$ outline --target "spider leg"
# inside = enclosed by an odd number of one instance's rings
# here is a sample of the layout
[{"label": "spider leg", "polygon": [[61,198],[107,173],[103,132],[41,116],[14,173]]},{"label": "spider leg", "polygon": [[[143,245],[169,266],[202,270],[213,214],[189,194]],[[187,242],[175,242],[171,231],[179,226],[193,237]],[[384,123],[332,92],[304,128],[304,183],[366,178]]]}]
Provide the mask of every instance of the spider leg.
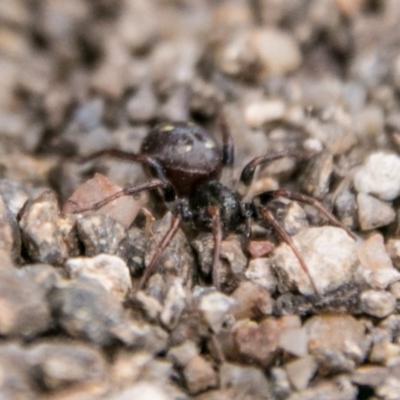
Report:
[{"label": "spider leg", "polygon": [[166,183],[158,179],[156,179],[151,181],[141,184],[129,187],[121,190],[97,202],[85,207],[77,208],[73,209],[73,213],[80,213],[88,211],[95,211],[99,209],[112,201],[117,199],[123,196],[133,195],[145,190],[158,189],[156,188],[166,189]]},{"label": "spider leg", "polygon": [[264,208],[261,210],[261,214],[265,220],[267,220],[272,226],[276,232],[280,237],[291,249],[300,263],[301,267],[307,275],[314,290],[317,295],[318,293],[317,287],[315,283],[312,277],[305,261],[300,252],[289,235],[285,231],[279,224],[271,212],[268,208]]},{"label": "spider leg", "polygon": [[223,169],[222,173],[221,182],[223,182],[228,186],[232,185],[233,178],[233,174],[234,158],[235,158],[234,151],[234,144],[228,124],[226,118],[225,113],[220,109],[218,117],[218,124],[221,132],[222,138],[222,163]]},{"label": "spider leg", "polygon": [[105,149],[80,158],[79,159],[80,162],[87,162],[103,156],[107,156],[116,158],[132,162],[137,162],[147,166],[150,170],[153,175],[164,183],[165,187],[164,194],[165,201],[169,202],[175,200],[176,196],[175,190],[166,177],[163,169],[160,163],[155,159],[145,154],[139,154],[125,151],[117,149]]},{"label": "spider leg", "polygon": [[239,180],[241,188],[240,187],[240,192],[244,192],[245,188],[248,188],[252,184],[256,169],[260,166],[279,159],[287,157],[294,157],[298,159],[306,159],[316,154],[308,152],[296,151],[285,150],[280,152],[272,153],[257,157],[251,160],[243,169]]},{"label": "spider leg", "polygon": [[224,112],[221,111],[219,115],[219,122],[220,128],[222,135],[222,163],[224,167],[232,168],[234,163],[234,144],[226,118]]},{"label": "spider leg", "polygon": [[[109,156],[133,162],[138,162],[149,167],[152,174],[158,178],[145,183],[126,188],[90,206],[76,210],[76,213],[87,211],[96,210],[116,199],[123,196],[135,194],[145,190],[162,189],[164,198],[167,203],[176,200],[176,192],[173,186],[166,177],[160,163],[155,159],[145,154],[138,154],[117,149],[105,149],[81,158],[80,162],[86,162],[102,156]],[[140,281],[136,290],[141,290],[145,285],[150,276],[153,274],[157,263],[162,254],[175,235],[179,227],[182,220],[181,216],[173,216],[170,227],[159,244],[156,252],[153,256]]]},{"label": "spider leg", "polygon": [[214,239],[214,243],[212,265],[212,282],[214,286],[218,289],[220,284],[218,274],[218,262],[220,257],[222,237],[222,229],[220,211],[217,207],[211,205],[208,209],[209,214],[213,217],[211,222],[212,226],[212,231]]},{"label": "spider leg", "polygon": [[356,235],[352,232],[340,221],[331,213],[327,210],[324,207],[319,201],[312,197],[300,193],[292,192],[288,190],[284,189],[277,189],[277,190],[265,192],[255,197],[260,197],[261,204],[270,201],[271,199],[281,197],[311,205],[314,207],[322,214],[333,224],[345,230],[348,235],[355,240],[357,239]]},{"label": "spider leg", "polygon": [[157,263],[162,254],[177,232],[182,221],[180,217],[176,216],[172,216],[171,225],[159,244],[157,249],[150,262],[146,268],[144,273],[136,289],[136,291],[142,290],[151,275],[155,272]]}]

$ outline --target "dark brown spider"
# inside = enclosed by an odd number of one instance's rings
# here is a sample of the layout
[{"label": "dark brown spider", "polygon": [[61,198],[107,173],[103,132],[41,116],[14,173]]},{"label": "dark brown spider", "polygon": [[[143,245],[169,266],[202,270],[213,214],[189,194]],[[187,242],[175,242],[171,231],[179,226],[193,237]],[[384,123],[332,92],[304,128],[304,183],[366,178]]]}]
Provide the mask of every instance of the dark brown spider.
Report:
[{"label": "dark brown spider", "polygon": [[[332,223],[346,230],[349,235],[354,238],[354,234],[350,231],[315,199],[309,196],[282,189],[267,191],[256,196],[247,202],[242,201],[240,193],[223,185],[218,180],[224,168],[232,168],[234,161],[234,148],[233,141],[224,119],[220,117],[222,136],[222,149],[209,133],[199,126],[192,123],[164,123],[153,129],[144,140],[139,154],[116,149],[107,149],[93,154],[85,158],[85,161],[106,155],[140,163],[144,165],[154,179],[145,183],[126,188],[88,207],[75,210],[76,213],[98,209],[121,196],[132,195],[145,190],[158,189],[162,191],[164,200],[173,215],[170,228],[160,242],[156,252],[147,267],[138,285],[137,290],[142,289],[150,276],[154,273],[158,260],[176,233],[182,222],[190,222],[199,230],[211,230],[214,237],[214,244],[212,274],[212,283],[219,288],[217,267],[222,239],[224,235],[238,230],[239,226],[245,226],[247,239],[250,235],[251,220],[262,220],[268,222],[285,243],[290,246],[301,266],[308,276],[316,293],[316,286],[303,258],[290,237],[279,224],[268,207],[271,200],[280,197],[302,202],[314,206]],[[285,157],[304,157],[304,152],[284,151],[279,153],[268,154],[255,158],[243,168],[239,182],[247,188],[252,182],[256,168],[271,161]]]}]

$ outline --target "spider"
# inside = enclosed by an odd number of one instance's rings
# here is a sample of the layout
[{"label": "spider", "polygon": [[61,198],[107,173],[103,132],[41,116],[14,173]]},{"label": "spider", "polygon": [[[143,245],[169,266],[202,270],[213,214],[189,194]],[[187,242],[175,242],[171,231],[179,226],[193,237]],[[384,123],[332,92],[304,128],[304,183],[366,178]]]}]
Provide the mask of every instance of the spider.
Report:
[{"label": "spider", "polygon": [[[234,162],[234,143],[223,115],[219,120],[222,137],[222,146],[203,128],[191,122],[163,123],[152,129],[142,142],[140,153],[127,152],[119,149],[105,149],[85,157],[86,161],[102,156],[109,156],[140,163],[148,170],[152,179],[144,183],[128,187],[87,207],[74,210],[75,213],[97,210],[106,204],[122,196],[133,195],[145,190],[159,189],[168,208],[173,214],[170,227],[160,242],[155,253],[142,276],[136,289],[143,289],[150,276],[154,273],[159,259],[183,222],[192,223],[198,231],[211,230],[214,241],[211,275],[213,286],[219,287],[217,268],[220,253],[222,238],[229,233],[237,231],[240,227],[245,226],[245,237],[250,238],[252,220],[268,222],[281,239],[289,245],[309,279],[315,292],[318,293],[315,283],[300,252],[296,247],[291,238],[279,224],[269,208],[269,203],[274,199],[280,197],[312,205],[332,223],[346,230],[353,239],[355,235],[329,212],[313,197],[283,189],[267,191],[255,196],[249,201],[242,201],[243,197],[239,191],[230,189],[218,180],[223,170],[232,170]],[[292,151],[283,151],[256,157],[243,168],[239,180],[242,187],[248,188],[252,182],[257,167],[284,157],[304,157],[304,152]]]}]

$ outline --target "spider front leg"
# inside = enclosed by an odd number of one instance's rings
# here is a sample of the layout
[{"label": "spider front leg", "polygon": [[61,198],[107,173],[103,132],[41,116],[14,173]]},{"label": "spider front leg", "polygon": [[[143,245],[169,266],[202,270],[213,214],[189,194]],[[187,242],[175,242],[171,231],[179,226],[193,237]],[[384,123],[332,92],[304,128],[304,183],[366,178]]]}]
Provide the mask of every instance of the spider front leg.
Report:
[{"label": "spider front leg", "polygon": [[340,221],[331,213],[327,210],[324,207],[319,201],[312,197],[299,193],[294,192],[284,189],[276,189],[278,190],[264,192],[257,196],[262,204],[266,204],[272,200],[280,197],[285,198],[303,203],[310,205],[314,207],[322,214],[333,224],[345,230],[350,237],[355,240],[357,239],[356,235],[352,232]]},{"label": "spider front leg", "polygon": [[261,214],[263,218],[269,222],[275,231],[278,235],[291,249],[300,263],[301,267],[307,275],[314,290],[317,295],[318,293],[317,286],[303,257],[291,238],[279,224],[271,212],[267,207],[266,207],[261,210]]},{"label": "spider front leg", "polygon": [[222,232],[221,217],[219,208],[211,205],[208,209],[208,212],[211,217],[211,222],[212,232],[214,240],[213,256],[212,263],[212,282],[215,287],[219,290],[220,285],[218,273],[218,262],[220,258],[221,246],[223,233]]},{"label": "spider front leg", "polygon": [[299,159],[306,159],[316,154],[317,153],[310,153],[299,151],[294,151],[287,150],[280,152],[267,154],[257,157],[252,160],[243,168],[239,181],[240,185],[239,187],[239,191],[241,195],[245,195],[246,190],[249,188],[253,181],[255,174],[256,169],[260,166],[264,165],[276,160],[287,157],[293,157]]},{"label": "spider front leg", "polygon": [[268,204],[274,199],[281,197],[311,205],[313,206],[329,220],[333,224],[345,230],[350,237],[355,240],[357,237],[332,214],[324,208],[322,204],[317,200],[309,196],[299,193],[289,191],[285,189],[276,189],[278,190],[269,191],[262,193],[254,197],[252,202],[253,206],[264,219],[269,222],[276,232],[281,238],[292,250],[299,262],[301,267],[308,276],[315,292],[318,294],[317,286],[311,275],[308,267],[300,252],[295,245],[291,238],[278,223],[272,213],[268,208]]},{"label": "spider front leg", "polygon": [[[72,213],[81,213],[89,211],[95,211],[101,208],[107,204],[121,197],[125,196],[134,195],[146,190],[161,189],[164,194],[164,198],[166,202],[173,201],[176,199],[175,191],[172,185],[167,180],[166,182],[159,179],[155,179],[145,183],[132,186],[121,190],[97,202],[87,206],[81,207],[78,205],[68,206]],[[157,264],[162,254],[177,232],[182,221],[185,217],[185,215],[180,216],[178,211],[175,216],[173,216],[170,227],[161,240],[156,251],[145,270],[136,290],[141,290],[146,284],[150,276],[155,272]]]}]

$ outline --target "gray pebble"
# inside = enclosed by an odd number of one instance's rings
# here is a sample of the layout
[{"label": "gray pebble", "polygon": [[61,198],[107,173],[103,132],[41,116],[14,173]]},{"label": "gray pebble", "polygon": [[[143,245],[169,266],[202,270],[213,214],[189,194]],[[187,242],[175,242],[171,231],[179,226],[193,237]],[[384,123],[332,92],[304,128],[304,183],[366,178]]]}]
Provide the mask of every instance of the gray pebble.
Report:
[{"label": "gray pebble", "polygon": [[60,282],[64,277],[64,272],[62,268],[56,268],[48,264],[31,264],[29,265],[25,265],[24,267],[17,270],[16,271],[18,275],[38,285],[42,291],[46,294],[54,288],[58,282]]},{"label": "gray pebble", "polygon": [[127,113],[131,120],[137,122],[143,122],[151,120],[155,117],[157,106],[157,100],[151,87],[144,85],[128,100],[126,105]]},{"label": "gray pebble", "polygon": [[315,156],[309,161],[301,172],[298,182],[301,191],[317,199],[321,199],[325,197],[330,189],[331,177],[333,170],[333,157],[331,153],[326,152]]},{"label": "gray pebble", "polygon": [[354,400],[357,398],[358,390],[354,385],[352,385],[349,379],[346,375],[339,375],[333,380],[323,380],[318,382],[318,384],[312,386],[312,387],[296,393],[292,393],[286,400],[309,400],[313,399],[336,400]]},{"label": "gray pebble", "polygon": [[[157,267],[147,284],[146,292],[152,295],[163,302],[166,295],[174,280],[178,278],[182,280],[184,287],[191,288],[193,284],[194,265],[194,258],[185,234],[179,229],[175,236],[164,251],[157,264]],[[148,239],[145,258],[145,266],[149,264],[154,254],[157,250],[162,239],[171,225],[171,213],[167,213],[163,219],[154,223],[152,229],[154,234]]]},{"label": "gray pebble", "polygon": [[21,245],[21,239],[20,232],[17,221],[11,214],[0,195],[0,249],[6,252],[13,260],[17,261],[20,257]]},{"label": "gray pebble", "polygon": [[64,239],[64,235],[59,222],[59,210],[56,198],[53,192],[46,191],[34,200],[27,202],[22,212],[20,220],[20,225],[22,233],[22,239],[29,255],[33,261],[41,263],[62,264],[68,256],[68,247]]},{"label": "gray pebble", "polygon": [[119,336],[115,332],[119,326],[124,326],[128,321],[123,311],[122,306],[118,299],[107,291],[102,285],[91,279],[79,279],[81,280],[70,282],[61,282],[49,295],[50,306],[57,317],[58,324],[70,335],[75,338],[82,338],[88,340],[98,345],[105,345],[110,344]]},{"label": "gray pebble", "polygon": [[52,341],[47,343],[39,343],[34,345],[29,348],[29,357],[31,365],[40,376],[40,382],[48,390],[55,390],[76,385],[91,385],[98,386],[98,391],[103,386],[107,387],[106,377],[107,371],[105,358],[98,349],[83,343],[76,343],[69,341]]},{"label": "gray pebble", "polygon": [[352,382],[358,385],[362,385],[367,386],[374,387],[378,386],[383,383],[387,376],[389,372],[386,367],[369,364],[367,364],[359,367],[352,373],[351,378]]},{"label": "gray pebble", "polygon": [[22,277],[18,275],[12,266],[8,267],[4,265],[3,259],[3,265],[0,271],[0,331],[2,335],[19,337],[32,338],[48,329],[50,325],[51,319],[49,308],[45,298],[45,291],[38,285],[31,281],[26,277]]},{"label": "gray pebble", "polygon": [[20,344],[12,343],[5,343],[0,346],[0,372],[3,377],[0,382],[0,390],[1,394],[4,399],[21,399],[33,400],[37,398],[33,382],[33,372],[28,360],[28,359],[25,349]]},{"label": "gray pebble", "polygon": [[101,214],[88,214],[77,219],[77,230],[78,236],[84,245],[85,256],[94,256],[103,253],[114,255],[118,255],[124,252],[124,248],[127,235],[127,230],[110,216]]}]

